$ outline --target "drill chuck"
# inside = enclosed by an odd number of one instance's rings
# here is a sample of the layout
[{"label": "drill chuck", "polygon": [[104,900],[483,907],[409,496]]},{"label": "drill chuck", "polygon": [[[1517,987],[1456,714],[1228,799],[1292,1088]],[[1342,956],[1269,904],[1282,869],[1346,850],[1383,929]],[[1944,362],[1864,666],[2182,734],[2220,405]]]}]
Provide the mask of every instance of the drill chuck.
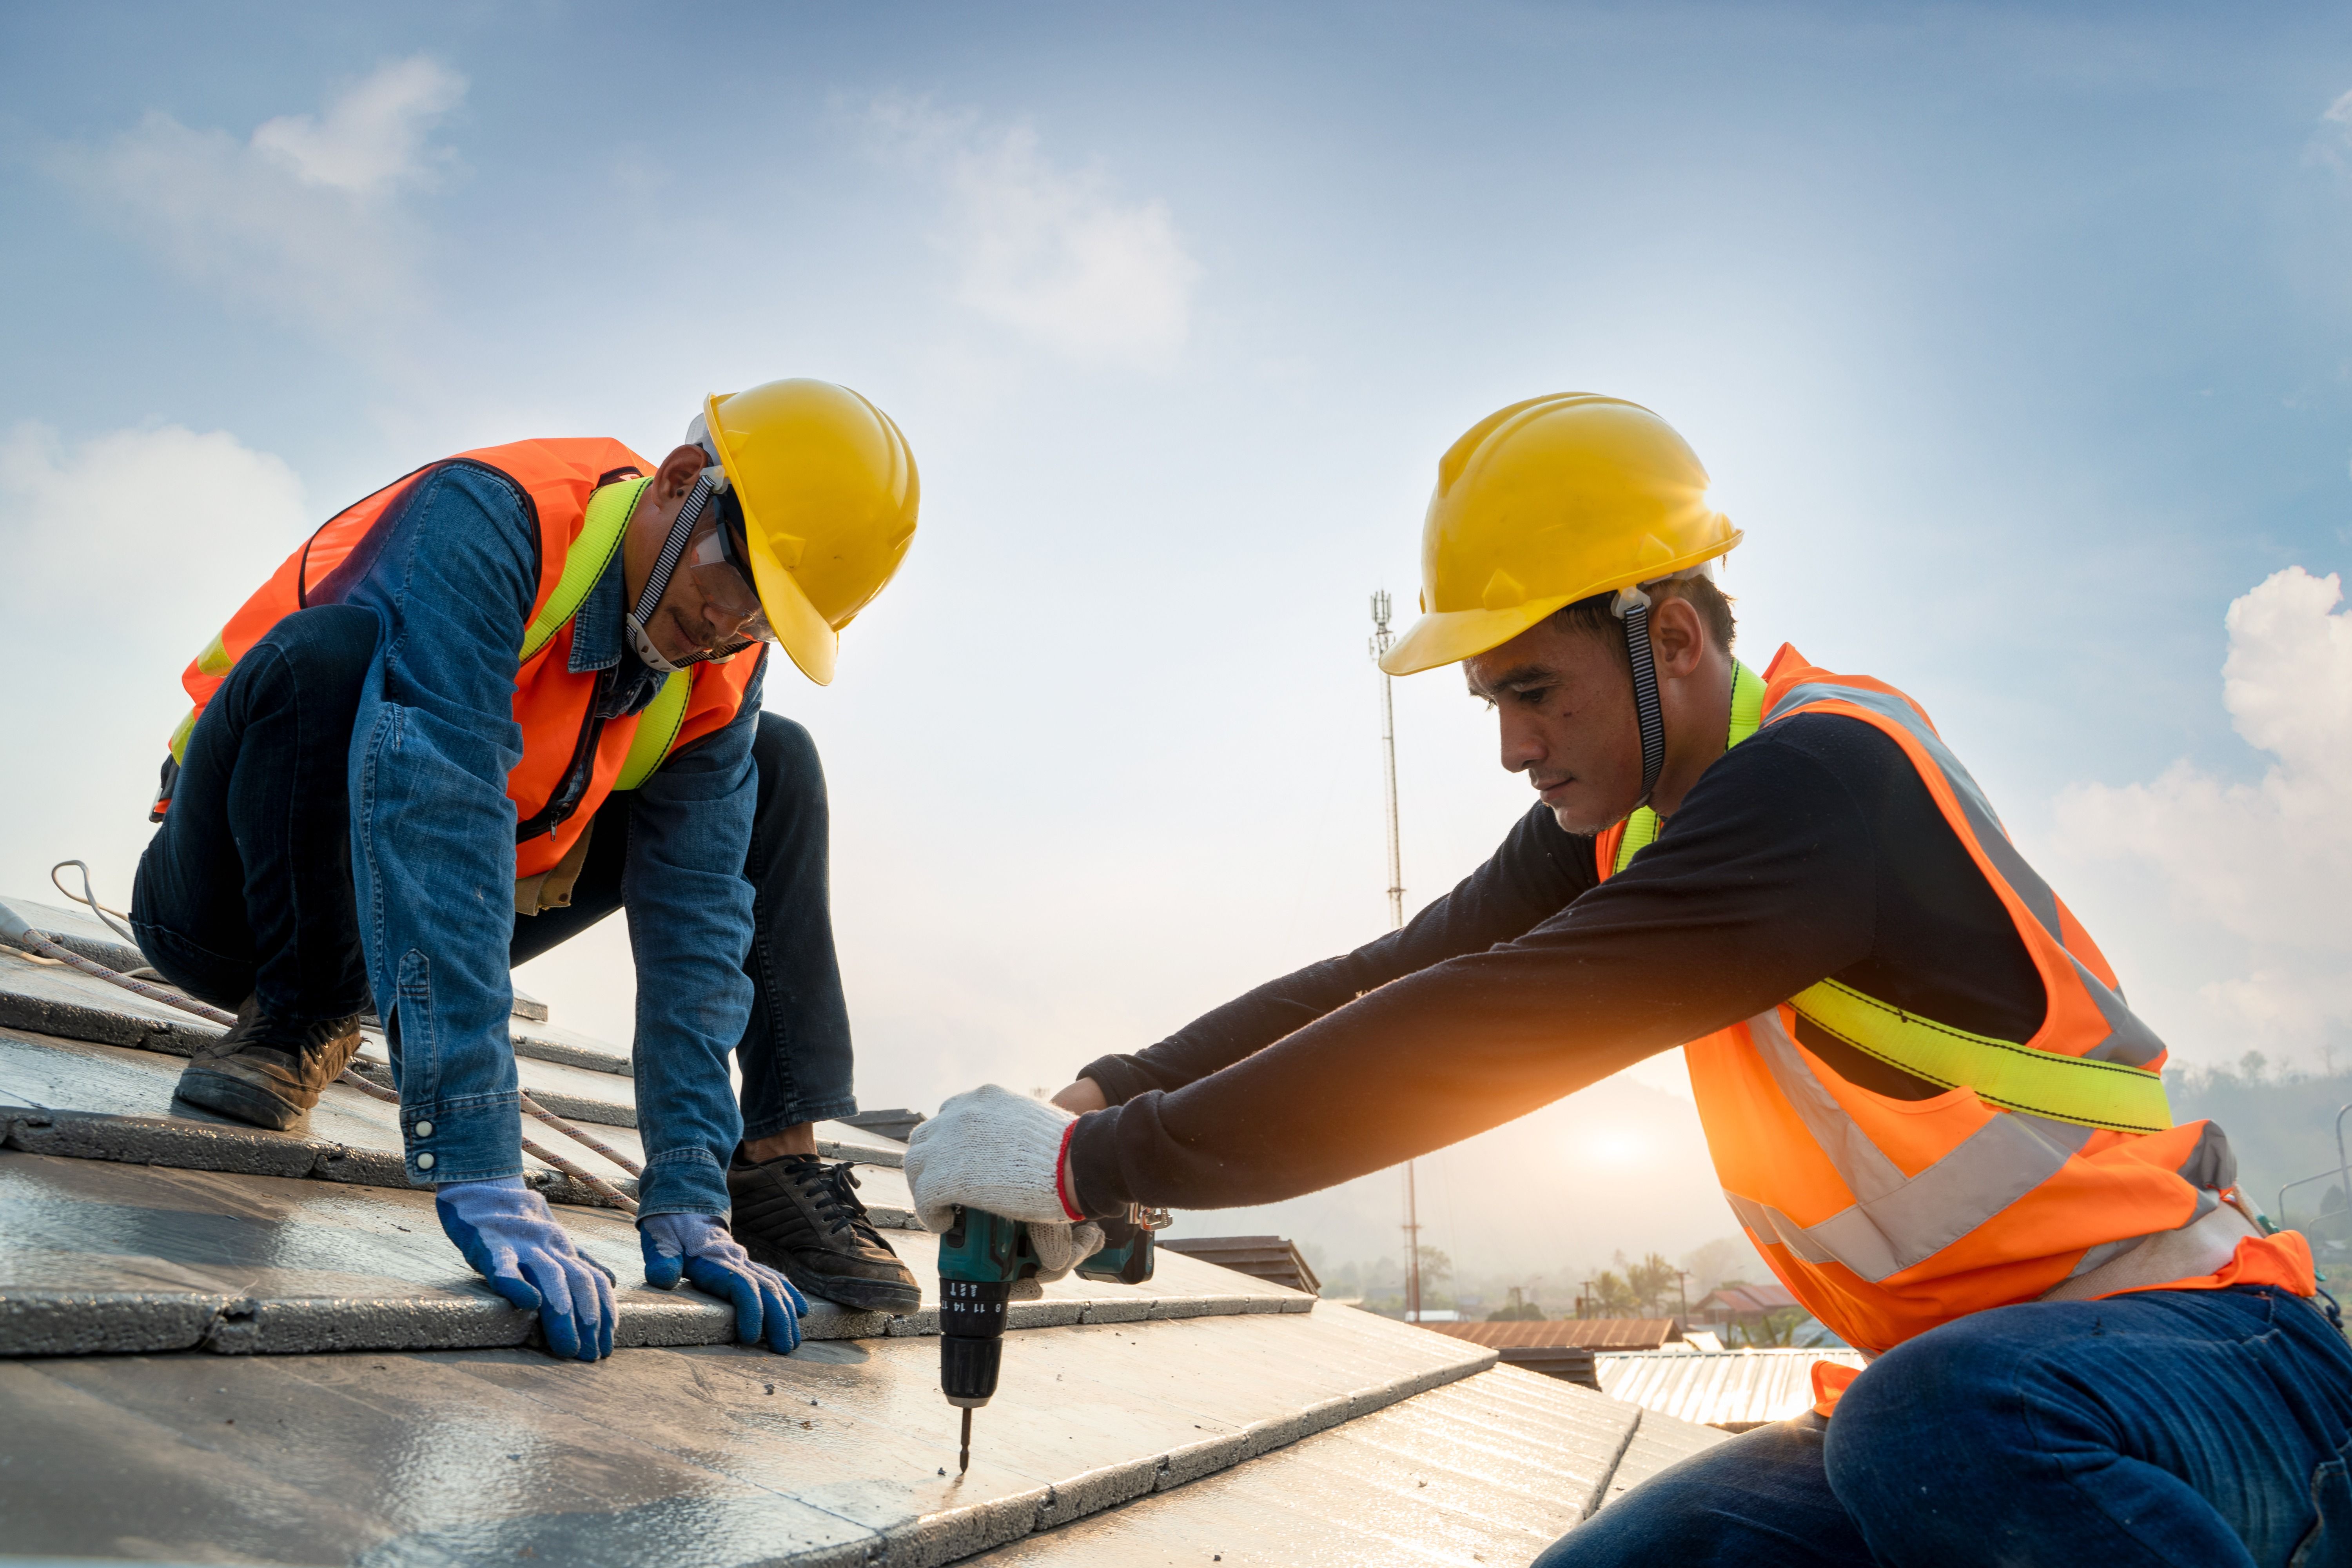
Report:
[{"label": "drill chuck", "polygon": [[968,1409],[985,1405],[996,1391],[1001,1367],[1007,1304],[1013,1289],[1013,1280],[980,1281],[945,1278],[940,1280],[940,1376],[942,1392],[951,1405]]}]

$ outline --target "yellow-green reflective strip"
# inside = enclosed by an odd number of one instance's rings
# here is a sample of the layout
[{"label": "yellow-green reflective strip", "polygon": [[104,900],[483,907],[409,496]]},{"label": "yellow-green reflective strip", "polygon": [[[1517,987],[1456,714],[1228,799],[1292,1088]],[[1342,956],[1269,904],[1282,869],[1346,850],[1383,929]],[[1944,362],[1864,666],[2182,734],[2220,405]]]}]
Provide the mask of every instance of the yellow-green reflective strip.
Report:
[{"label": "yellow-green reflective strip", "polygon": [[[1765,683],[1748,668],[1735,658],[1727,750],[1745,741],[1760,727]],[[1646,805],[1639,808],[1630,816],[1612,870],[1622,871],[1635,853],[1655,840],[1661,825],[1655,813]]]},{"label": "yellow-green reflective strip", "polygon": [[570,545],[560,579],[551,597],[528,627],[520,659],[527,661],[544,649],[564,625],[572,618],[620,546],[638,499],[651,479],[642,479],[605,486],[592,493],[582,532]]},{"label": "yellow-green reflective strip", "polygon": [[691,675],[682,669],[668,676],[652,703],[640,714],[638,727],[613,788],[617,791],[633,790],[658,768],[682,727],[691,687]]},{"label": "yellow-green reflective strip", "polygon": [[2140,1133],[2160,1131],[2174,1125],[2164,1084],[2158,1075],[2127,1066],[2061,1055],[1973,1034],[1908,1013],[1828,979],[1809,986],[1789,1004],[1807,1022],[1855,1048],[1923,1079],[1948,1088],[1969,1086],[1988,1104],[2076,1124]]},{"label": "yellow-green reflective strip", "polygon": [[226,650],[222,636],[217,633],[197,656],[196,664],[199,672],[209,677],[226,674],[234,665]]},{"label": "yellow-green reflective strip", "polygon": [[184,764],[185,747],[198,718],[198,711],[192,708],[176,727],[167,742],[168,751],[175,763]]}]

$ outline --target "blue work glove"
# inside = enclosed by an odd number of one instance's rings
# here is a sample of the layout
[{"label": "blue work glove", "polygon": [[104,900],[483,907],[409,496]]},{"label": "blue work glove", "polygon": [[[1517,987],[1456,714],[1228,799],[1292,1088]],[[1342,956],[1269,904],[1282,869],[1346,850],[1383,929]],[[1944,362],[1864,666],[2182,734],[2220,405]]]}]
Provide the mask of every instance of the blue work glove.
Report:
[{"label": "blue work glove", "polygon": [[739,1340],[746,1343],[764,1342],[777,1353],[791,1353],[802,1342],[801,1318],[808,1307],[797,1289],[776,1270],[753,1262],[720,1219],[705,1214],[666,1214],[639,1219],[647,1284],[665,1289],[674,1289],[682,1276],[703,1291],[733,1302]]},{"label": "blue work glove", "polygon": [[593,1362],[611,1354],[616,1313],[612,1271],[583,1255],[552,1216],[544,1199],[517,1177],[446,1184],[436,1190],[436,1212],[447,1237],[497,1293],[518,1308],[538,1312],[541,1330],[551,1352],[562,1357]]}]

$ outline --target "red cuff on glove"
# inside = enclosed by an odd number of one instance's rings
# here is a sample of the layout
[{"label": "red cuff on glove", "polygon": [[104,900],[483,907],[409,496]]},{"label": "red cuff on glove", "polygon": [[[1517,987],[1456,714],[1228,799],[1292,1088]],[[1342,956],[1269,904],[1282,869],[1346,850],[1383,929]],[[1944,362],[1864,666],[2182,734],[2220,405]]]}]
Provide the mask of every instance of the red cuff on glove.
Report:
[{"label": "red cuff on glove", "polygon": [[1076,1207],[1066,1177],[1068,1167],[1068,1150],[1077,1123],[1075,1118],[1066,1129],[1061,1140],[1055,1163],[1055,1184],[1057,1198],[1068,1219],[1074,1223],[1083,1223],[1087,1217]]}]

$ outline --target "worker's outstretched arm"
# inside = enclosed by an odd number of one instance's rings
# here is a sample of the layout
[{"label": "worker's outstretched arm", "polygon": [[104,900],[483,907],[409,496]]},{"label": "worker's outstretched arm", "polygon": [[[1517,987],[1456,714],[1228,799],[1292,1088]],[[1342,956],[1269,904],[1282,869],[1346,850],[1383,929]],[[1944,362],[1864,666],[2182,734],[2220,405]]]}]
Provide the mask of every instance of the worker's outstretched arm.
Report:
[{"label": "worker's outstretched arm", "polygon": [[1445,895],[1425,907],[1408,925],[1349,952],[1301,968],[1224,1004],[1143,1051],[1100,1058],[1079,1070],[1115,1106],[1150,1089],[1176,1090],[1232,1065],[1394,979],[1521,937],[1597,884],[1592,838],[1562,831],[1548,808],[1538,805],[1517,822],[1493,856]]},{"label": "worker's outstretched arm", "polygon": [[1520,1116],[1648,1056],[1757,1014],[1816,981],[1869,956],[1874,878],[1868,822],[1835,773],[1803,752],[1760,736],[1728,753],[1702,778],[1660,838],[1627,868],[1517,938],[1391,979],[1222,1069],[1171,1091],[1156,1089],[1081,1118],[1067,1142],[1076,1209],[1108,1215],[1130,1201],[1187,1208],[1263,1204],[1311,1192],[1426,1152]]},{"label": "worker's outstretched arm", "polygon": [[537,530],[523,496],[510,480],[478,465],[450,463],[425,473],[310,599],[373,608],[383,627],[353,725],[350,766],[352,868],[365,958],[398,1064],[409,1178],[419,1185],[504,1179],[521,1174],[518,1083],[509,1033],[511,996],[508,956],[514,917],[515,812],[505,790],[523,742],[512,712],[515,674],[539,573]]}]

